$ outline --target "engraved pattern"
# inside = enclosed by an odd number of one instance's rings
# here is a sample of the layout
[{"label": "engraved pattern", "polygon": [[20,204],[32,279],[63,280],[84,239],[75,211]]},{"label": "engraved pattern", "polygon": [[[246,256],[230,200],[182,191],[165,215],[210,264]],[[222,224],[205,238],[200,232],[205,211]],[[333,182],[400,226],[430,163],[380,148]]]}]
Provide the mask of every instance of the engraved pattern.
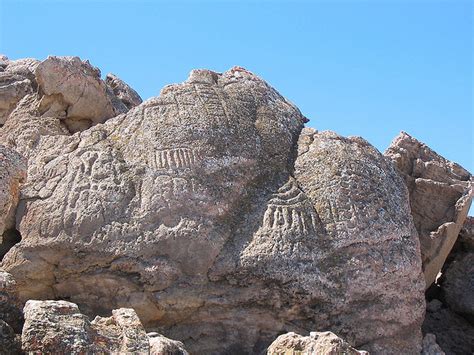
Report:
[{"label": "engraved pattern", "polygon": [[217,123],[224,123],[229,124],[229,120],[221,99],[216,91],[213,86],[206,84],[195,84],[195,88],[198,95],[202,101],[207,111],[209,118],[213,119]]},{"label": "engraved pattern", "polygon": [[264,215],[263,227],[268,230],[277,231],[288,231],[306,234],[317,229],[319,218],[309,202],[307,198],[297,185],[294,179],[290,179],[286,184],[281,187],[278,191],[270,200],[266,211]]},{"label": "engraved pattern", "polygon": [[173,170],[178,170],[190,168],[197,165],[201,158],[200,154],[194,149],[183,147],[178,148],[163,149],[157,150],[151,153],[148,161],[150,166],[156,169]]}]

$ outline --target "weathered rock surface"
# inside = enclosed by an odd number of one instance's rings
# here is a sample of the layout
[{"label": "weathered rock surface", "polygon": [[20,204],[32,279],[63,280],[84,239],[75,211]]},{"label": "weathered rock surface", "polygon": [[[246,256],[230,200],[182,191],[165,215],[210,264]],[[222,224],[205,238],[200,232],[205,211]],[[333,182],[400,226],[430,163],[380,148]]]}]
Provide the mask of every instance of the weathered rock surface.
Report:
[{"label": "weathered rock surface", "polygon": [[312,355],[348,355],[369,354],[365,351],[359,351],[350,346],[347,342],[340,338],[332,332],[311,332],[309,336],[302,336],[293,332],[292,332],[279,336],[269,347],[267,351],[267,355],[299,354]]},{"label": "weathered rock surface", "polygon": [[132,309],[122,309],[114,310],[111,317],[107,318],[98,317],[91,323],[88,317],[80,313],[76,304],[64,301],[30,301],[26,303],[24,310],[25,320],[22,336],[22,348],[25,352],[38,353],[71,354],[90,354],[94,353],[113,354],[149,354],[149,343],[147,335],[136,314]]},{"label": "weathered rock surface", "polygon": [[[343,138],[332,132],[317,133],[310,129],[305,129],[300,137],[299,154],[295,164],[295,178],[311,203],[325,228],[327,234],[320,237],[323,241],[315,249],[321,253],[308,259],[320,269],[320,273],[313,272],[320,277],[326,277],[329,282],[313,288],[324,292],[323,302],[328,306],[322,313],[328,314],[333,324],[318,324],[335,332],[357,346],[367,343],[366,349],[376,353],[388,353],[393,348],[402,353],[414,353],[421,342],[420,326],[423,320],[424,306],[423,284],[417,234],[410,213],[407,189],[393,166],[373,147],[360,137]],[[369,338],[377,333],[381,337],[374,346]]]},{"label": "weathered rock surface", "polygon": [[385,153],[395,164],[404,178],[410,193],[410,203],[414,221],[420,238],[424,274],[427,289],[434,282],[453,246],[467,216],[473,196],[472,181],[472,175],[460,166],[443,158],[424,144],[415,139],[403,131],[392,143]]},{"label": "weathered rock surface", "polygon": [[150,355],[188,355],[188,352],[184,349],[184,344],[178,341],[167,338],[162,335],[155,332],[146,334],[149,338],[150,348]]},{"label": "weathered rock surface", "polygon": [[[421,325],[424,305],[419,243],[410,213],[407,189],[391,163],[364,140],[305,130],[296,144],[305,120],[300,111],[259,78],[238,66],[222,74],[195,69],[185,83],[165,87],[159,97],[151,99],[112,119],[71,136],[58,117],[66,92],[75,93],[53,77],[38,81],[46,97],[24,96],[1,129],[0,135],[28,158],[28,180],[24,186],[17,216],[22,240],[10,250],[1,263],[16,278],[22,299],[68,299],[78,304],[87,315],[105,314],[118,307],[133,307],[147,327],[183,342],[191,353],[259,353],[280,333],[322,327],[333,330],[352,343],[377,353],[412,353],[421,351]],[[65,110],[65,118],[85,117],[86,104]],[[97,75],[92,72],[79,80],[97,90]],[[49,66],[67,71],[70,66],[52,59]],[[28,111],[28,107],[46,107],[44,100],[52,105],[44,112]],[[87,324],[83,317],[77,318],[78,325]],[[97,115],[98,122],[107,115]]]},{"label": "weathered rock surface", "polygon": [[423,342],[423,346],[422,350],[421,355],[445,355],[445,353],[439,346],[436,342],[436,336],[433,334],[429,334],[424,335]]},{"label": "weathered rock surface", "polygon": [[10,243],[8,229],[15,229],[15,222],[16,210],[20,195],[20,185],[26,180],[26,163],[24,158],[15,151],[8,148],[0,144],[0,260],[11,247],[14,243]]},{"label": "weathered rock surface", "polygon": [[423,327],[423,332],[427,334],[431,333],[435,335],[437,343],[446,354],[447,355],[470,354],[474,353],[474,328],[467,320],[453,312],[444,304],[436,299],[431,301],[428,305]]}]

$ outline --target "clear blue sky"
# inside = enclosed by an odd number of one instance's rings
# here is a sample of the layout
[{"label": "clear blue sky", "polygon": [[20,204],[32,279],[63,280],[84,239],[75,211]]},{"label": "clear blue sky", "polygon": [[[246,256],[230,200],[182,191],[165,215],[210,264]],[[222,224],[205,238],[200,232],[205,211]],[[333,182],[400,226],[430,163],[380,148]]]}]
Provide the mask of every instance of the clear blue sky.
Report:
[{"label": "clear blue sky", "polygon": [[332,129],[343,135],[361,135],[383,151],[398,132],[404,130],[423,141],[444,156],[459,163],[472,172],[474,167],[473,128],[473,2],[460,0],[432,1],[386,0],[368,1],[143,1],[43,1],[0,0],[0,51],[13,59],[24,57],[44,58],[48,55],[76,55],[88,59],[102,70],[103,75],[113,72],[129,83],[144,99],[157,95],[165,84],[183,81],[192,68],[207,68],[222,72],[235,65],[243,66],[261,76],[297,105],[310,120],[309,125],[321,130]]}]

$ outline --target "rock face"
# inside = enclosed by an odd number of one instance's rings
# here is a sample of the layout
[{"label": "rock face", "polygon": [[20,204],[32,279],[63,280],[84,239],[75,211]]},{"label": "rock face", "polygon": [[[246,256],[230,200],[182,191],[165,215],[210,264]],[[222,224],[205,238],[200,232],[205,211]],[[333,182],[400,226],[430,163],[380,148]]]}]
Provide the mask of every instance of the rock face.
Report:
[{"label": "rock face", "polygon": [[395,164],[404,178],[410,192],[410,203],[414,221],[420,238],[424,274],[427,289],[434,282],[455,242],[468,213],[473,196],[472,177],[470,173],[458,165],[443,158],[424,144],[418,141],[403,131],[392,143],[385,153]]},{"label": "rock face", "polygon": [[107,318],[97,317],[93,322],[89,321],[88,317],[80,313],[77,305],[64,301],[28,301],[24,307],[25,323],[22,335],[22,348],[25,352],[38,353],[53,353],[76,354],[102,353],[123,354],[127,353],[142,354],[149,354],[149,341],[144,329],[134,311],[130,309],[122,309],[114,310],[111,317]]},{"label": "rock face", "polygon": [[310,336],[302,336],[292,332],[279,336],[269,347],[267,351],[267,355],[295,354],[316,355],[348,355],[369,354],[365,351],[359,351],[351,347],[348,343],[331,332],[311,332]]},{"label": "rock face", "polygon": [[15,211],[19,200],[20,190],[20,184],[26,179],[26,163],[20,154],[0,144],[0,236],[8,229],[14,227],[15,223]]},{"label": "rock face", "polygon": [[14,230],[15,226],[15,220],[16,210],[20,195],[20,185],[26,180],[26,163],[23,157],[15,151],[8,148],[0,144],[0,260],[8,250],[19,240]]},{"label": "rock face", "polygon": [[[419,329],[424,315],[423,286],[417,234],[409,210],[408,193],[403,182],[390,162],[366,141],[358,137],[343,138],[332,132],[317,133],[310,129],[305,129],[300,136],[299,155],[295,164],[295,176],[300,186],[313,206],[327,234],[321,236],[316,255],[307,259],[312,265],[316,264],[319,272],[311,271],[319,277],[327,277],[328,282],[313,288],[325,293],[324,299],[329,309],[324,311],[337,326],[319,324],[336,332],[357,346],[370,343],[369,337],[376,333],[381,336],[376,345],[368,345],[366,349],[376,353],[386,353],[398,348],[401,353],[413,353],[420,342],[421,335]],[[403,288],[403,296],[399,293]]]},{"label": "rock face", "polygon": [[[283,332],[320,328],[332,329],[357,347],[361,345],[376,353],[413,353],[421,351],[421,324],[425,307],[418,238],[410,213],[407,188],[391,163],[361,138],[344,138],[329,132],[319,134],[307,129],[300,135],[305,120],[300,111],[260,78],[237,66],[221,75],[207,70],[194,70],[185,83],[164,87],[160,96],[146,101],[124,113],[92,127],[70,135],[71,125],[80,122],[89,108],[93,122],[102,122],[106,115],[84,104],[62,110],[70,95],[82,101],[89,89],[80,94],[54,76],[39,75],[40,96],[27,95],[19,102],[0,131],[0,137],[28,157],[28,179],[23,189],[17,216],[22,241],[10,250],[1,263],[17,280],[21,299],[68,299],[78,304],[87,315],[106,314],[118,307],[133,307],[147,327],[183,342],[191,353],[258,353]],[[76,73],[69,65],[84,67],[85,77],[73,81],[87,84],[99,95],[98,75],[84,63],[68,59],[51,59],[35,72],[54,70]],[[84,317],[74,316],[73,328],[90,329]],[[102,108],[111,114],[112,106],[104,99]],[[66,306],[67,320],[78,311]],[[66,131],[64,121],[70,119]]]}]

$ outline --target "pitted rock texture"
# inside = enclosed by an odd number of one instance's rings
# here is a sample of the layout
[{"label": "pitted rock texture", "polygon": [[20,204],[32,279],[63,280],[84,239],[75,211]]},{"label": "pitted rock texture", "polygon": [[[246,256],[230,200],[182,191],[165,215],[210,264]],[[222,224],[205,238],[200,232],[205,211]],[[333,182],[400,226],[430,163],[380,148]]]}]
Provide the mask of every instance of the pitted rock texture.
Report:
[{"label": "pitted rock texture", "polygon": [[81,314],[78,308],[74,303],[63,301],[33,301],[29,300],[24,307],[25,323],[22,334],[22,350],[28,353],[75,354],[149,354],[149,341],[144,329],[133,309],[122,309],[114,310],[111,317],[107,318],[98,317],[90,322],[87,316]]},{"label": "pitted rock texture", "polygon": [[302,336],[292,332],[279,336],[269,347],[267,351],[267,355],[305,354],[306,355],[369,355],[369,353],[365,351],[359,351],[350,346],[347,342],[340,338],[332,332],[311,332],[309,336]]},{"label": "pitted rock texture", "polygon": [[[361,138],[346,139],[331,133],[300,132],[306,120],[299,110],[260,78],[237,66],[222,74],[195,69],[185,83],[166,86],[160,96],[144,102],[125,113],[71,136],[53,114],[43,135],[29,130],[35,143],[29,148],[27,135],[17,139],[18,126],[42,125],[33,111],[29,117],[12,112],[0,133],[28,157],[28,179],[22,191],[18,217],[22,241],[11,249],[1,264],[16,277],[22,299],[68,299],[78,304],[87,315],[105,314],[118,307],[133,307],[148,328],[183,342],[191,353],[221,354],[226,353],[254,354],[263,350],[280,333],[322,327],[336,331],[353,344],[384,354],[421,351],[420,327],[424,309],[423,288],[418,240],[410,214],[407,189],[389,161]],[[24,111],[39,98],[24,97],[15,112]]]},{"label": "pitted rock texture", "polygon": [[155,332],[147,334],[150,344],[150,355],[188,355],[188,352],[184,349],[184,344],[178,341],[167,338],[162,335]]},{"label": "pitted rock texture", "polygon": [[424,274],[427,289],[434,282],[453,246],[467,216],[473,196],[472,175],[460,166],[443,158],[424,144],[404,132],[402,132],[392,143],[385,153],[386,156],[390,157],[404,178],[410,193],[411,209],[420,240]]},{"label": "pitted rock texture", "polygon": [[15,228],[15,222],[16,210],[20,195],[20,187],[26,178],[26,161],[19,153],[0,144],[0,259],[7,252],[12,245],[8,242],[8,230]]},{"label": "pitted rock texture", "polygon": [[[388,353],[394,348],[403,353],[413,353],[421,341],[420,326],[423,320],[424,310],[423,280],[421,270],[418,238],[410,212],[407,189],[391,163],[366,141],[359,137],[344,138],[332,132],[318,133],[311,129],[304,129],[300,137],[299,154],[295,164],[295,177],[320,219],[327,234],[319,237],[318,247],[313,249],[320,253],[317,258],[313,257],[317,271],[313,271],[319,278],[326,277],[326,282],[312,288],[326,295],[318,302],[325,305],[323,313],[329,315],[331,324],[319,323],[319,326],[330,329],[357,346],[367,344],[366,349],[376,353]],[[381,337],[375,344],[370,344],[374,333]]]}]

